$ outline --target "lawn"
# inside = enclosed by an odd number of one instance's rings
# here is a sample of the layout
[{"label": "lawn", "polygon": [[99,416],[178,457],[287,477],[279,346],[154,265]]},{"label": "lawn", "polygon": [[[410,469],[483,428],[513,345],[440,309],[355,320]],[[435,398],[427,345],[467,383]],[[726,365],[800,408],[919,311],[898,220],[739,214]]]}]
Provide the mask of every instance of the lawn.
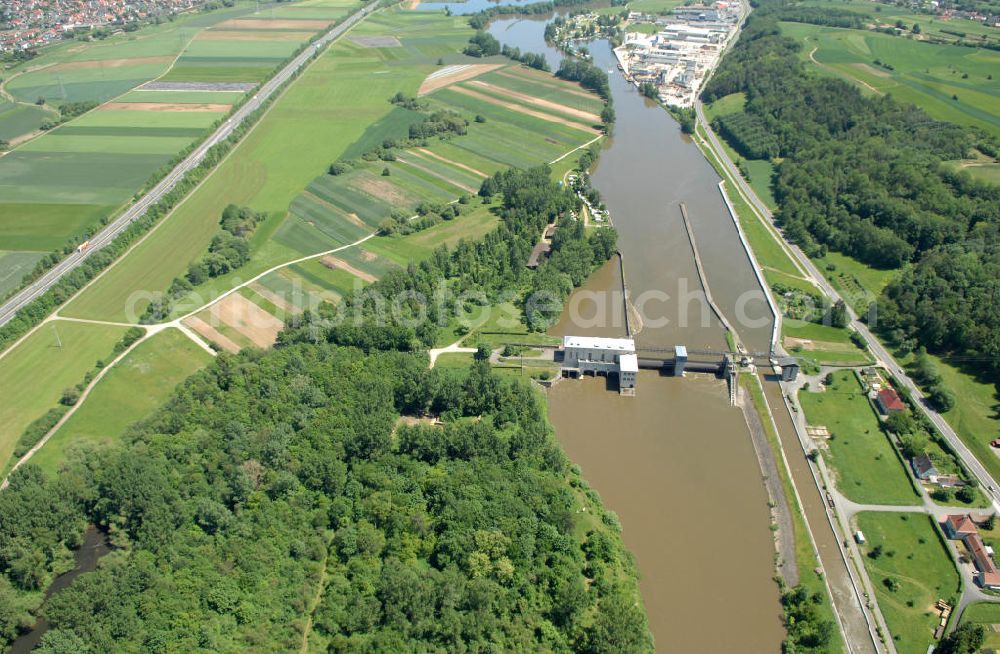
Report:
[{"label": "lawn", "polygon": [[98,360],[108,360],[114,345],[124,334],[125,328],[59,321],[42,326],[15,349],[9,351],[0,362],[0,388],[5,389],[0,395],[0,468],[7,464],[15,445],[27,426],[57,404],[64,390],[82,381],[85,374],[94,368]]},{"label": "lawn", "polygon": [[829,251],[825,257],[813,259],[817,267],[848,304],[861,316],[868,313],[870,303],[878,299],[882,291],[901,271],[877,269],[838,252]]},{"label": "lawn", "polygon": [[31,460],[50,473],[56,473],[65,456],[67,449],[79,443],[101,445],[114,442],[130,424],[148,415],[165,401],[176,385],[209,362],[212,357],[178,330],[171,327],[140,344],[104,376],[78,410]]},{"label": "lawn", "polygon": [[[941,541],[930,516],[914,513],[882,513],[866,512],[857,515],[857,526],[864,533],[867,542],[862,547],[865,565],[871,578],[879,605],[891,633],[898,654],[925,654],[933,642],[933,633],[939,621],[939,613],[932,607],[939,598],[955,605],[960,591],[960,579],[949,552]],[[880,554],[875,558],[876,547],[881,547]]]},{"label": "lawn", "polygon": [[944,359],[932,357],[946,385],[958,399],[954,408],[943,415],[982,464],[988,469],[994,478],[1000,478],[1000,456],[989,444],[993,439],[1000,438],[1000,421],[997,410],[998,404],[997,388],[994,384],[979,381],[974,377],[964,373]]},{"label": "lawn", "polygon": [[804,391],[799,393],[799,401],[810,426],[826,426],[832,436],[828,442],[827,461],[836,473],[838,489],[854,502],[874,504],[916,504],[919,500],[903,465],[882,429],[878,419],[853,371],[834,372],[834,385],[821,392]]}]

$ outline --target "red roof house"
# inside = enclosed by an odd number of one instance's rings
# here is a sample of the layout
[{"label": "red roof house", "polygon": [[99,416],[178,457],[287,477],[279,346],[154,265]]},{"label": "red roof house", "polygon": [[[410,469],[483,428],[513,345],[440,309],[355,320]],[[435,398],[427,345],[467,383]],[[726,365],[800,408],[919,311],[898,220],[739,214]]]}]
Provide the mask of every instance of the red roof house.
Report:
[{"label": "red roof house", "polygon": [[895,390],[890,388],[886,388],[878,392],[875,400],[880,412],[884,415],[888,415],[892,413],[905,411],[906,407]]}]

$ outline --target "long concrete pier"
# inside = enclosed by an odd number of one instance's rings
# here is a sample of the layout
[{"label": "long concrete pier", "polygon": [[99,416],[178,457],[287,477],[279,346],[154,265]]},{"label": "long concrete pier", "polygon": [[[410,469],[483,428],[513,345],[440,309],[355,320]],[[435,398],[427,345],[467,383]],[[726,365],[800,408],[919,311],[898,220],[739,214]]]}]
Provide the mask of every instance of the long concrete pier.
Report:
[{"label": "long concrete pier", "polygon": [[625,278],[624,265],[624,257],[620,249],[617,254],[619,260],[620,278],[624,304],[623,308],[626,332],[627,337],[633,337],[629,313],[630,306],[627,286]]},{"label": "long concrete pier", "polygon": [[698,276],[709,306],[718,318],[726,330],[731,334],[739,350],[739,335],[733,328],[724,314],[715,302],[712,296],[711,291],[697,245],[695,235],[687,211],[685,203],[681,202],[679,206],[689,241],[692,250]]}]

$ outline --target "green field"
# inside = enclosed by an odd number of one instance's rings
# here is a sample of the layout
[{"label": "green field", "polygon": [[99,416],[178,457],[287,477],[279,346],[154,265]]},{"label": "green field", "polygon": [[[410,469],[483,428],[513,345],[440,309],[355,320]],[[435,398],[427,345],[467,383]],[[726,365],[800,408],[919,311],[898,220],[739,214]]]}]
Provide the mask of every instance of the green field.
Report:
[{"label": "green field", "polygon": [[209,362],[211,356],[178,330],[170,328],[152,337],[139,345],[103,377],[85,401],[74,414],[31,460],[50,473],[56,473],[68,449],[80,443],[95,445],[112,442],[132,423],[148,415],[168,397],[176,385]]},{"label": "green field", "polygon": [[[403,150],[395,162],[381,162],[337,178],[322,173],[339,156],[357,156],[389,136],[402,137],[413,118],[387,101],[398,90],[413,96],[442,53],[458,51],[471,33],[464,19],[425,13],[392,11],[372,16],[351,32],[352,36],[393,34],[401,40],[401,47],[364,48],[346,38],[336,43],[300,77],[232,154],[144,243],[65,308],[67,315],[97,318],[136,319],[124,313],[126,298],[137,289],[164,290],[206,248],[217,227],[216,218],[228,202],[251,206],[270,215],[252,242],[253,260],[239,271],[195,289],[202,302],[282,262],[344,246],[373,231],[392,208],[413,207],[422,200],[446,202],[477,188],[483,177],[466,168],[489,174],[509,165],[533,165],[554,159],[596,135],[444,89],[427,97],[431,108],[448,106],[468,116],[470,133],[445,142],[429,139],[426,149],[432,153]],[[544,88],[549,98],[574,96],[579,86],[561,84],[551,77],[536,83],[526,74],[510,80],[521,88],[532,83]],[[475,113],[490,113],[485,124],[470,121]],[[390,177],[380,175],[383,167],[390,167]]]},{"label": "green field", "polygon": [[13,102],[0,102],[0,140],[8,141],[37,130],[45,119],[54,117],[55,113],[33,104]]},{"label": "green field", "polygon": [[[794,23],[781,23],[782,32],[803,44],[802,57],[821,73],[837,76],[855,83],[865,92],[879,95],[890,94],[898,100],[917,104],[933,117],[961,124],[980,126],[995,135],[1000,135],[1000,59],[994,51],[952,45],[932,44],[876,32],[824,27]],[[891,66],[893,70],[874,64],[875,60]]]},{"label": "green field", "polygon": [[828,442],[827,461],[836,472],[838,489],[847,497],[855,502],[874,504],[916,504],[919,499],[900,460],[880,426],[878,419],[854,373],[850,371],[834,372],[834,385],[820,392],[804,391],[799,393],[799,400],[809,425],[826,427],[832,435]]},{"label": "green field", "polygon": [[[950,554],[941,541],[929,515],[914,513],[880,513],[867,512],[857,515],[857,525],[868,541],[862,547],[865,565],[871,578],[879,605],[891,633],[898,654],[925,654],[933,642],[933,633],[939,621],[939,614],[932,607],[939,598],[956,606],[961,583]],[[881,545],[881,554],[873,559],[872,551]]]},{"label": "green field", "polygon": [[15,445],[27,426],[57,404],[64,390],[82,381],[85,374],[92,369],[97,361],[108,358],[114,345],[124,334],[125,328],[60,321],[42,326],[15,349],[8,352],[0,362],[0,385],[4,390],[0,395],[0,466],[7,464]]},{"label": "green field", "polygon": [[0,298],[5,297],[18,287],[22,278],[32,270],[37,262],[45,255],[41,252],[19,251],[0,251]]}]

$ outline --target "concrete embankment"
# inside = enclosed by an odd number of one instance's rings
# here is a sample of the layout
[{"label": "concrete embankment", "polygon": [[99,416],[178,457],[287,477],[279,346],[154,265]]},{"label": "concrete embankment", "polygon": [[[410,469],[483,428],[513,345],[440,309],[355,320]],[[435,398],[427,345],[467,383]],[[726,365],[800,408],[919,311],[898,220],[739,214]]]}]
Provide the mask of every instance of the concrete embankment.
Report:
[{"label": "concrete embankment", "polygon": [[697,245],[695,235],[687,211],[685,203],[681,202],[679,205],[685,228],[692,251],[697,273],[707,301],[710,307],[722,324],[725,329],[733,336],[739,347],[739,335],[733,328],[724,314],[713,299],[708,281]]}]

